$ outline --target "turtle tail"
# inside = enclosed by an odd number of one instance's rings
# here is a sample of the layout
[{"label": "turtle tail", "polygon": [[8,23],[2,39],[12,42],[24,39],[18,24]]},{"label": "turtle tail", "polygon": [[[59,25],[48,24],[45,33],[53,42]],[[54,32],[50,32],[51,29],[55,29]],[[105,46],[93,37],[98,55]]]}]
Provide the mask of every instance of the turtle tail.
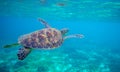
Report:
[{"label": "turtle tail", "polygon": [[20,48],[17,55],[19,60],[22,60],[26,58],[31,51],[33,49],[26,47],[22,48]]}]

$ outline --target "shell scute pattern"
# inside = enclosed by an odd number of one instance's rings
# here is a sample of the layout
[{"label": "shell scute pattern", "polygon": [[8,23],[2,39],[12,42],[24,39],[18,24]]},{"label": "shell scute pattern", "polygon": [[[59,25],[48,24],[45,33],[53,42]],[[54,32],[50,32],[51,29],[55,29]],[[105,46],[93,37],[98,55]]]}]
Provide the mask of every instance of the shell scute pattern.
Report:
[{"label": "shell scute pattern", "polygon": [[42,49],[43,48],[44,49],[53,48],[57,47],[61,45],[63,41],[62,36],[59,30],[57,30],[53,28],[45,28],[47,29],[43,29],[32,33],[28,35],[24,36],[23,37],[19,39],[19,42],[23,45],[27,47],[35,48],[39,48]]}]

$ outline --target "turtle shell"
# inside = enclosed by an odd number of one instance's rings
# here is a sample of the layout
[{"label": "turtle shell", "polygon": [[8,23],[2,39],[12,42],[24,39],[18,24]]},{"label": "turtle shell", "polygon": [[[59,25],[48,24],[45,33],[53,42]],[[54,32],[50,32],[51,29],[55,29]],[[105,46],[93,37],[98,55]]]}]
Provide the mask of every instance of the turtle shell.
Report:
[{"label": "turtle shell", "polygon": [[26,47],[35,48],[46,49],[50,49],[58,47],[62,44],[63,40],[62,35],[60,31],[54,28],[44,28],[46,29],[39,30],[32,33],[21,36],[18,41],[20,42],[18,43]]}]

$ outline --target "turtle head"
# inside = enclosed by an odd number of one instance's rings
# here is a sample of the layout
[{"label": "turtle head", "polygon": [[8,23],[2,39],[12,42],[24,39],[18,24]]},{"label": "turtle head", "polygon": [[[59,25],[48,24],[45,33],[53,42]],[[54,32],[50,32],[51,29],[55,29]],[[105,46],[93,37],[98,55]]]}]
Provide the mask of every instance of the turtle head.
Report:
[{"label": "turtle head", "polygon": [[65,35],[69,30],[66,28],[64,28],[60,30],[62,35]]}]

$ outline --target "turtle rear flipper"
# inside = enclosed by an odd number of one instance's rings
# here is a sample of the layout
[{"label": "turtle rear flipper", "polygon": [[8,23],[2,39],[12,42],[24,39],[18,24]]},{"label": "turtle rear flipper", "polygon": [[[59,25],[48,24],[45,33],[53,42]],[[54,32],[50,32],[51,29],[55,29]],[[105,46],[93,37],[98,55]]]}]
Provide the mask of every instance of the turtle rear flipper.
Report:
[{"label": "turtle rear flipper", "polygon": [[65,36],[64,39],[73,38],[84,38],[84,35],[80,34],[75,34],[73,35]]},{"label": "turtle rear flipper", "polygon": [[38,22],[39,21],[47,28],[51,28],[47,22],[41,18],[38,18]]},{"label": "turtle rear flipper", "polygon": [[3,48],[9,48],[14,47],[19,45],[19,43],[13,43],[15,44],[11,44],[3,46]]},{"label": "turtle rear flipper", "polygon": [[19,60],[22,60],[26,58],[31,51],[33,49],[25,47],[24,48],[20,48],[17,55]]}]

